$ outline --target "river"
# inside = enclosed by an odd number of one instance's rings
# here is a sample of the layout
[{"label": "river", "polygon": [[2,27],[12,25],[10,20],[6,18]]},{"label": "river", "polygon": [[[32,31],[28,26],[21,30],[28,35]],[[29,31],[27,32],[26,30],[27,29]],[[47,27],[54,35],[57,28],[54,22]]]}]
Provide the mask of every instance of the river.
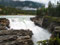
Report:
[{"label": "river", "polygon": [[42,28],[35,25],[34,22],[33,23],[30,19],[31,17],[35,17],[36,16],[28,15],[29,16],[25,15],[19,15],[21,16],[17,15],[12,15],[14,16],[8,15],[10,16],[0,16],[0,18],[5,18],[9,19],[10,23],[10,29],[30,29],[33,33],[32,39],[34,43],[34,45],[37,45],[37,41],[45,40],[50,38],[51,34],[46,30]]}]

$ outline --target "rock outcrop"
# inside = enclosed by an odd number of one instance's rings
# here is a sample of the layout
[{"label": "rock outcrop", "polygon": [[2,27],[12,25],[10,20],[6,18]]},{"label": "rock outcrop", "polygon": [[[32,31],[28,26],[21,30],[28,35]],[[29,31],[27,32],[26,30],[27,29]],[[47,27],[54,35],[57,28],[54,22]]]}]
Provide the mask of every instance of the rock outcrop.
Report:
[{"label": "rock outcrop", "polygon": [[33,34],[32,31],[28,30],[30,29],[26,30],[22,30],[24,29],[18,30],[12,30],[14,29],[8,30],[8,28],[10,28],[9,24],[10,24],[9,20],[5,18],[0,18],[0,45],[33,45],[33,43],[32,39],[31,39]]},{"label": "rock outcrop", "polygon": [[60,26],[56,26],[55,28],[54,26],[54,30],[51,37],[53,38],[58,36],[60,39]]},{"label": "rock outcrop", "polygon": [[5,18],[0,18],[0,30],[7,30],[5,29],[10,28],[9,24],[10,24],[9,20]]},{"label": "rock outcrop", "polygon": [[35,18],[31,18],[29,19],[35,23],[35,25],[36,25],[40,27],[42,26],[42,18],[38,18],[34,17]]},{"label": "rock outcrop", "polygon": [[0,33],[0,45],[33,45],[33,43],[32,39],[31,39],[33,34],[32,31],[28,30],[1,30]]},{"label": "rock outcrop", "polygon": [[52,32],[56,29],[53,29],[57,26],[60,26],[60,18],[56,17],[53,17],[47,16],[43,18],[42,28],[43,26],[43,28],[47,28],[50,32]]},{"label": "rock outcrop", "polygon": [[35,25],[45,28],[49,30],[49,32],[53,32],[55,27],[58,26],[60,26],[60,19],[59,18],[51,17],[45,16],[47,17],[39,18],[35,17],[30,19],[35,23]]}]

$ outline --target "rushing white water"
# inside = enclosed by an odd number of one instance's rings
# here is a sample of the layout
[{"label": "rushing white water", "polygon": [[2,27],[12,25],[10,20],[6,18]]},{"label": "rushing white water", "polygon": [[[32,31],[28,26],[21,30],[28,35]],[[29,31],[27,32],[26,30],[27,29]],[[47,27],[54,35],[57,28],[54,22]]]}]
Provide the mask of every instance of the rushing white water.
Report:
[{"label": "rushing white water", "polygon": [[[30,19],[30,17],[35,17],[33,16],[3,16],[4,19],[4,17],[9,19],[10,21],[10,29],[30,29],[33,33],[32,39],[34,43],[34,45],[37,45],[37,41],[49,39],[51,34],[46,30],[42,28],[35,25],[34,22],[33,23]],[[0,17],[2,17],[1,15]]]}]

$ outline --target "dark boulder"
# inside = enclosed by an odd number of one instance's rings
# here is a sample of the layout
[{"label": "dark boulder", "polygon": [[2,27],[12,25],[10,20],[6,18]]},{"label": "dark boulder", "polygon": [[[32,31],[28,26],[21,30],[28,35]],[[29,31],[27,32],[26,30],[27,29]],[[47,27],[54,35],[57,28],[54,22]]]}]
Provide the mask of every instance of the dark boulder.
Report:
[{"label": "dark boulder", "polygon": [[10,24],[9,20],[5,18],[0,18],[0,30],[7,30],[5,29],[10,28],[9,24]]}]

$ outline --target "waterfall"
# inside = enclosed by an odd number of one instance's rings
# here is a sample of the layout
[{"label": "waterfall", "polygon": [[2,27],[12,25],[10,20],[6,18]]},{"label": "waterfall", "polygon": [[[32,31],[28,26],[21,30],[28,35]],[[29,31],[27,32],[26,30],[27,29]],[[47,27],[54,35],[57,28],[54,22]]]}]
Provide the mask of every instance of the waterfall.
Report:
[{"label": "waterfall", "polygon": [[[9,19],[10,23],[10,29],[30,29],[33,33],[32,39],[34,43],[34,45],[37,45],[37,41],[45,40],[50,38],[51,34],[46,30],[42,28],[35,25],[34,22],[33,23],[30,19],[31,16],[24,16],[20,17],[18,16],[16,17],[15,15],[16,18],[13,17],[12,19],[11,17],[13,16],[7,16],[8,20]],[[5,17],[6,17],[6,16],[5,15]],[[9,17],[10,17],[10,18],[9,18]]]}]

